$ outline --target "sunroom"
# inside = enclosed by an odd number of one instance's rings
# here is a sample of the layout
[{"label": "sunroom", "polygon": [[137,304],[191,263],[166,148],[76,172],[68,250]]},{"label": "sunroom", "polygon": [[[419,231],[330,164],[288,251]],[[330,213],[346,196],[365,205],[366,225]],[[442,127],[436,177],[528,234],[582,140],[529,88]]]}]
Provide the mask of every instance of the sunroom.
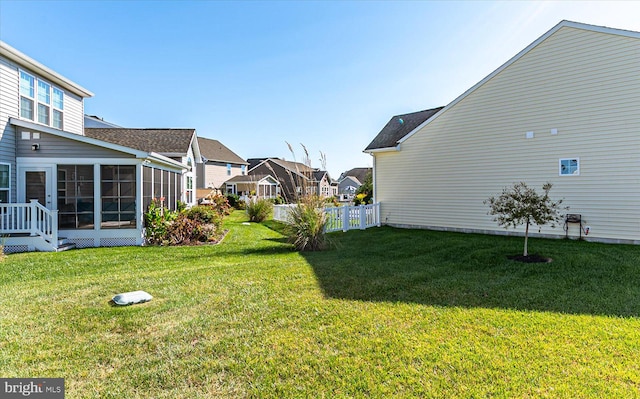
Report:
[{"label": "sunroom", "polygon": [[9,169],[6,176],[15,176],[15,185],[9,177],[8,191],[4,196],[10,201],[15,198],[15,203],[0,203],[0,232],[4,237],[4,252],[47,251],[56,251],[72,246],[80,248],[89,247],[139,245],[144,244],[143,214],[153,199],[161,199],[168,208],[175,209],[180,201],[184,201],[183,177],[189,166],[159,154],[142,151],[54,129],[17,119],[11,118],[9,122],[16,128],[16,169],[15,174]]}]

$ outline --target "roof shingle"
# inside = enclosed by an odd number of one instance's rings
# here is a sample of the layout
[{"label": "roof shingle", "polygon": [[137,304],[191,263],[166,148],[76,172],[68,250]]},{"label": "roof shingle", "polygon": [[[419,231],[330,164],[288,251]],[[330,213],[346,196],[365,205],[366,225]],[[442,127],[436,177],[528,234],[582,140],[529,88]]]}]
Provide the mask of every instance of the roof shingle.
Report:
[{"label": "roof shingle", "polygon": [[247,165],[250,164],[217,140],[200,137],[198,137],[198,142],[201,154],[205,158],[210,161],[214,161]]},{"label": "roof shingle", "polygon": [[436,108],[430,109],[417,112],[394,116],[391,119],[378,134],[370,144],[366,148],[364,152],[377,149],[396,147],[398,141],[413,131],[418,126],[445,107],[438,107]]},{"label": "roof shingle", "polygon": [[118,128],[85,128],[85,135],[92,138],[148,152],[153,152],[165,155],[185,155],[187,154],[195,134],[195,129],[140,129]]}]

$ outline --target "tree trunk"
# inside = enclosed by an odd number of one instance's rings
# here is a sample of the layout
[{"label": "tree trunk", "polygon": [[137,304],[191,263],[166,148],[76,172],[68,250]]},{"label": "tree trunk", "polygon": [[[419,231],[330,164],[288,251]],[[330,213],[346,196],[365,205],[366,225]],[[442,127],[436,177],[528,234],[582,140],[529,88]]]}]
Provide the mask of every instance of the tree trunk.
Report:
[{"label": "tree trunk", "polygon": [[526,222],[525,234],[524,249],[523,256],[528,256],[528,237],[529,225],[529,221]]}]

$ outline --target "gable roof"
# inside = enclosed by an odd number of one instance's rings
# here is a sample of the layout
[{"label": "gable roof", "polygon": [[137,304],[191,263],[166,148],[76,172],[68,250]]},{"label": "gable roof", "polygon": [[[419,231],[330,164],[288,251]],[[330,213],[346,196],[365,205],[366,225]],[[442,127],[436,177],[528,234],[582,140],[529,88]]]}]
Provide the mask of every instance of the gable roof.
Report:
[{"label": "gable roof", "polygon": [[198,137],[198,141],[201,154],[206,160],[227,163],[232,163],[244,165],[249,165],[249,163],[221,143],[217,140],[200,137]]},{"label": "gable roof", "polygon": [[258,175],[241,175],[235,176],[227,180],[225,183],[255,183],[260,182],[264,180],[267,180],[274,184],[278,184],[278,181],[273,176],[265,174]]},{"label": "gable roof", "polygon": [[365,180],[368,173],[372,173],[372,167],[359,167],[357,168],[353,168],[347,171],[342,173],[339,179],[341,181],[348,177],[355,178],[358,183],[362,184]]},{"label": "gable roof", "polygon": [[364,152],[373,152],[377,150],[388,150],[396,147],[401,139],[412,132],[416,127],[420,125],[445,107],[439,107],[430,109],[406,114],[393,116],[390,120],[367,147]]},{"label": "gable roof", "polygon": [[93,93],[74,82],[56,72],[21,52],[4,42],[0,40],[0,55],[1,55],[45,78],[55,84],[83,98],[93,97]]},{"label": "gable roof", "polygon": [[[108,142],[144,151],[149,151],[158,153],[168,156],[186,156],[190,147],[195,140],[195,129],[140,129],[118,128],[85,128],[85,136]],[[200,154],[194,154],[197,160]]]},{"label": "gable roof", "polygon": [[383,133],[385,129],[383,129],[370,145],[363,151],[371,153],[378,151],[393,150],[397,150],[398,146],[408,139],[425,126],[446,112],[452,107],[475,91],[505,69],[521,58],[532,50],[549,37],[564,27],[587,30],[588,31],[610,34],[640,39],[640,32],[630,31],[563,20],[556,25],[498,68],[472,87],[459,96],[446,106],[441,108],[411,130],[397,140],[395,144],[389,141],[385,141],[381,138],[382,144],[392,144],[385,147],[380,145],[373,146],[378,138]]}]

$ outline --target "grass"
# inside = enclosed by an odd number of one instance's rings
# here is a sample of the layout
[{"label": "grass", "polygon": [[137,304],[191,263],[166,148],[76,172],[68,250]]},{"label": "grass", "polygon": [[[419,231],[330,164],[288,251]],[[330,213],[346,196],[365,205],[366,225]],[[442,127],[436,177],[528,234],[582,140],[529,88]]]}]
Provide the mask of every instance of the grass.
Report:
[{"label": "grass", "polygon": [[[56,253],[11,254],[0,265],[0,377],[65,377],[67,398],[354,397],[550,397],[640,397],[640,247],[571,241],[531,239],[530,250],[555,259],[551,264],[520,264],[505,257],[521,252],[522,238],[515,238],[382,228],[333,234],[334,250],[302,254],[292,251],[276,222],[243,225],[244,213],[234,213],[225,223],[230,232],[220,245],[177,248],[98,248]],[[150,303],[126,307],[110,307],[109,300],[115,293],[143,289],[155,296]]]}]

